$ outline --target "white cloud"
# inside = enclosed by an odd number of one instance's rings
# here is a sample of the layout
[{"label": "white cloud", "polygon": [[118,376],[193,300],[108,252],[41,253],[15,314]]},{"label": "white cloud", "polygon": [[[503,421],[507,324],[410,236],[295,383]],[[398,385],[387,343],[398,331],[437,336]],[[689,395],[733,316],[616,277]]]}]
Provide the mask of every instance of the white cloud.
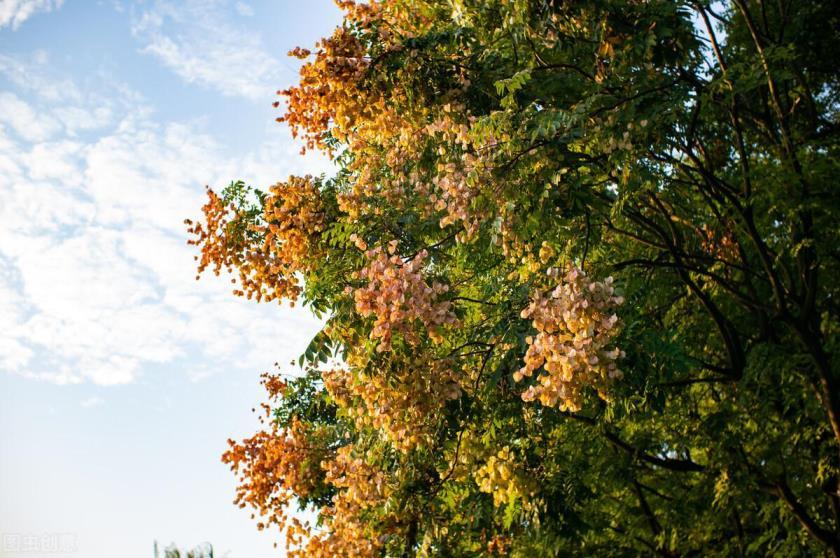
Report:
[{"label": "white cloud", "polygon": [[32,141],[46,140],[56,134],[62,128],[59,124],[45,114],[37,112],[29,105],[14,94],[7,92],[0,92],[0,124],[7,125],[25,140]]},{"label": "white cloud", "polygon": [[113,123],[116,112],[143,103],[142,97],[122,84],[101,76],[101,90],[83,92],[73,81],[57,74],[49,64],[49,55],[43,51],[37,51],[32,55],[22,59],[0,54],[0,74],[16,87],[26,99],[42,101],[50,105],[49,120],[11,92],[4,92],[0,107],[0,122],[4,122],[30,141],[42,140],[62,130],[69,136],[75,137],[83,132],[99,130]]},{"label": "white cloud", "polygon": [[34,180],[61,180],[75,187],[80,185],[82,177],[73,173],[77,168],[78,162],[83,155],[83,147],[79,142],[63,140],[55,142],[44,142],[34,145],[32,149],[22,157],[22,161],[25,165],[28,175]]},{"label": "white cloud", "polygon": [[[76,88],[77,95],[71,103],[33,94],[24,100],[13,93],[0,92],[0,99],[12,99],[31,126],[22,134],[11,117],[1,120],[10,130],[0,129],[0,369],[59,384],[88,382],[106,385],[132,382],[147,369],[165,363],[183,363],[188,377],[195,381],[229,368],[266,369],[276,360],[287,361],[309,340],[319,325],[302,310],[258,305],[231,296],[229,283],[211,276],[196,283],[192,248],[186,245],[183,219],[199,214],[205,184],[220,185],[239,177],[263,186],[287,175],[298,149],[284,138],[242,158],[225,157],[222,147],[193,123],[156,123],[145,108],[112,104],[112,112],[83,142],[69,126],[59,124],[37,132],[39,119],[57,122],[57,110],[85,109],[91,104],[88,93]],[[323,159],[308,162],[310,172],[326,168]],[[38,75],[25,66],[19,75]]]},{"label": "white cloud", "polygon": [[55,114],[65,127],[69,130],[87,131],[101,128],[108,124],[112,118],[112,108],[105,106],[101,106],[96,108],[90,109],[74,107],[59,108],[55,109]]},{"label": "white cloud", "polygon": [[48,12],[61,7],[63,0],[2,0],[0,3],[0,28],[10,26],[16,30],[24,21],[37,12]]},{"label": "white cloud", "polygon": [[235,8],[238,14],[244,17],[251,17],[255,14],[254,10],[252,6],[244,2],[239,1],[235,3]]},{"label": "white cloud", "polygon": [[47,75],[47,65],[49,61],[49,55],[44,51],[37,51],[29,57],[22,59],[0,54],[0,72],[16,86],[27,92],[52,101],[59,101],[79,103],[82,98],[82,93],[72,81],[52,75]]},{"label": "white cloud", "polygon": [[14,338],[0,338],[0,368],[11,369],[11,370],[20,369],[30,361],[32,357],[32,351]]},{"label": "white cloud", "polygon": [[99,406],[103,404],[104,400],[96,395],[91,397],[87,398],[80,402],[80,406],[84,408],[91,408]]},{"label": "white cloud", "polygon": [[[283,67],[266,49],[260,37],[252,30],[236,27],[230,20],[229,8],[217,2],[196,0],[175,6],[161,0],[145,12],[134,22],[133,33],[144,45],[141,51],[155,56],[166,66],[187,82],[209,87],[229,96],[241,96],[253,99],[270,99],[276,88]],[[233,8],[241,15],[247,15],[251,7],[240,2]]]}]

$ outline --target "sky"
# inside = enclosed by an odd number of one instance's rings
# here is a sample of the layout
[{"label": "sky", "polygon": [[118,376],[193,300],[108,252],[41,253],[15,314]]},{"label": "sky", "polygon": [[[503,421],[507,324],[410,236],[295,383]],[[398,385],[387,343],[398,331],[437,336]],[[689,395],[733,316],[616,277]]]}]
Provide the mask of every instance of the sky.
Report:
[{"label": "sky", "polygon": [[285,55],[294,45],[309,46],[340,23],[340,12],[327,0],[0,0],[0,557],[72,556],[82,558],[151,557],[154,542],[190,547],[209,541],[219,556],[258,558],[278,555],[272,534],[258,532],[248,513],[233,506],[235,477],[219,459],[229,439],[254,433],[259,425],[251,409],[261,401],[259,373],[300,355],[320,325],[305,309],[259,304],[232,296],[229,283],[209,275],[195,282],[194,248],[187,246],[184,219],[199,217],[205,185],[220,188],[236,178],[264,188],[293,174],[329,172],[330,162],[316,155],[303,156],[271,105],[277,90],[294,83],[299,62]]}]

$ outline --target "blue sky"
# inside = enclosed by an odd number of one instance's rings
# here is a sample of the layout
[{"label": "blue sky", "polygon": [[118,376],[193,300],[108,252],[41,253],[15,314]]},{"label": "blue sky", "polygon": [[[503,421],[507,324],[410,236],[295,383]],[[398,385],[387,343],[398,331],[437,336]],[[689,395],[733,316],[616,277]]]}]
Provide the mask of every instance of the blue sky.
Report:
[{"label": "blue sky", "polygon": [[0,0],[0,556],[55,556],[48,546],[58,544],[78,558],[149,557],[154,540],[186,546],[212,541],[219,556],[256,558],[276,555],[271,535],[257,532],[247,513],[233,506],[234,478],[219,459],[228,438],[252,434],[258,423],[250,410],[260,399],[258,373],[299,355],[319,325],[305,310],[255,304],[232,296],[227,283],[209,276],[196,283],[191,248],[185,245],[184,218],[198,216],[205,184],[221,187],[234,178],[265,186],[294,174],[329,172],[329,162],[316,156],[301,157],[287,130],[275,122],[274,92],[295,81],[297,61],[284,56],[291,47],[310,45],[340,22],[338,10],[327,0],[211,1]]}]

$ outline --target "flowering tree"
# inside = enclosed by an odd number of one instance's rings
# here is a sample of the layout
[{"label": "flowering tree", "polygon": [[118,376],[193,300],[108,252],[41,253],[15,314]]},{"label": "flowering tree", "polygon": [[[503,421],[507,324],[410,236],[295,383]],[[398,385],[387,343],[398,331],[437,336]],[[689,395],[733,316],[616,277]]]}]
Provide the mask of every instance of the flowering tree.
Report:
[{"label": "flowering tree", "polygon": [[[285,121],[307,149],[324,150],[341,168],[334,177],[292,177],[263,192],[236,182],[219,194],[209,190],[203,221],[189,224],[203,269],[234,271],[237,294],[260,300],[299,300],[328,321],[301,358],[303,373],[288,381],[268,374],[264,431],[232,444],[224,459],[240,477],[238,504],[255,509],[260,525],[284,532],[290,556],[796,555],[820,552],[840,556],[840,290],[840,199],[837,193],[840,90],[838,16],[831,2],[620,0],[385,0],[357,3],[341,0],[345,22],[313,49],[291,52],[304,60],[299,83],[285,92]],[[296,518],[293,507],[311,510],[311,524]]]}]

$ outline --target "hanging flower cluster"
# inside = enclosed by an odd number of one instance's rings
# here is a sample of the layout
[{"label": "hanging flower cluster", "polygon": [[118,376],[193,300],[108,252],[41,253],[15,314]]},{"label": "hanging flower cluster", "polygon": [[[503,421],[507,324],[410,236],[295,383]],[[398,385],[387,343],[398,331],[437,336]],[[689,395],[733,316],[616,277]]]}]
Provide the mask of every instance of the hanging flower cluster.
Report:
[{"label": "hanging flower cluster", "polygon": [[[360,136],[372,138],[382,134],[388,135],[401,127],[383,127],[388,122],[395,123],[404,121],[395,114],[384,119],[379,118],[388,108],[379,91],[369,83],[363,83],[375,61],[371,59],[365,43],[372,42],[382,46],[387,51],[400,51],[405,40],[426,32],[434,22],[431,16],[410,3],[397,2],[337,0],[336,4],[345,12],[345,21],[349,24],[337,28],[333,35],[318,42],[314,53],[306,49],[294,49],[288,54],[302,59],[313,58],[301,67],[299,84],[277,93],[286,98],[287,110],[279,121],[288,123],[295,136],[302,136],[308,149],[316,148],[331,151],[326,141],[327,134],[341,141],[353,141]],[[367,126],[372,122],[379,122],[371,127]]]},{"label": "hanging flower cluster", "polygon": [[[313,61],[307,63],[301,68],[299,85],[277,93],[285,96],[288,104],[286,114],[277,121],[288,123],[295,137],[302,133],[307,148],[329,149],[324,139],[328,130],[341,140],[353,124],[357,117],[364,114],[367,108],[357,86],[369,64],[364,46],[347,28],[339,28],[333,36],[322,40],[316,44],[318,50]],[[311,52],[301,49],[289,53],[300,58],[306,58]]]},{"label": "hanging flower cluster", "polygon": [[714,257],[722,261],[737,261],[739,255],[737,242],[732,232],[732,226],[729,224],[721,231],[704,223],[700,229],[700,242],[703,250]]},{"label": "hanging flower cluster", "polygon": [[440,411],[447,402],[461,397],[460,376],[442,361],[430,362],[418,362],[392,375],[383,373],[359,375],[347,370],[334,370],[322,374],[325,386],[337,404],[355,423],[358,429],[369,427],[380,430],[401,451],[408,452],[420,445],[430,446],[440,419]]},{"label": "hanging flower cluster", "polygon": [[438,298],[449,290],[445,284],[435,282],[429,285],[424,278],[423,267],[428,254],[425,249],[406,262],[396,254],[396,242],[391,242],[387,252],[380,247],[366,251],[369,264],[358,273],[357,278],[367,281],[366,285],[353,291],[357,312],[364,317],[374,316],[375,320],[370,337],[379,340],[377,351],[381,352],[390,350],[394,332],[411,344],[417,344],[420,340],[414,325],[418,322],[422,324],[434,342],[442,341],[441,328],[457,323],[450,302]]},{"label": "hanging flower cluster", "polygon": [[[295,418],[287,429],[281,429],[270,418],[270,406],[263,404],[264,415],[259,418],[262,423],[270,422],[271,426],[240,442],[228,441],[230,447],[222,459],[239,478],[235,502],[241,508],[249,506],[261,517],[257,526],[261,530],[273,525],[282,529],[287,523],[286,510],[294,497],[305,497],[314,491],[321,475],[319,463],[330,455],[326,443],[319,443],[319,434]],[[272,399],[282,394],[286,384],[276,376],[263,375],[263,384]]]},{"label": "hanging flower cluster", "polygon": [[388,500],[392,491],[388,484],[386,474],[378,467],[372,466],[363,457],[356,455],[355,445],[351,444],[338,449],[334,458],[323,463],[327,482],[339,489],[330,506],[320,512],[324,530],[315,531],[305,528],[297,527],[292,543],[299,543],[301,547],[288,551],[290,558],[333,558],[339,556],[373,558],[380,556],[385,537],[383,533],[393,532],[396,528],[390,520],[382,519],[377,530],[379,536],[372,535],[364,516],[367,511],[381,506]]},{"label": "hanging flower cluster", "polygon": [[494,454],[489,456],[481,467],[475,471],[475,480],[481,492],[492,494],[494,505],[498,507],[516,499],[526,499],[536,493],[536,487],[532,480],[528,479],[522,468],[516,461],[516,457],[511,451],[510,446],[506,446]]},{"label": "hanging flower cluster", "polygon": [[465,117],[466,106],[445,104],[441,114],[423,130],[441,146],[438,151],[439,159],[431,182],[432,188],[420,185],[435,210],[444,212],[439,222],[441,229],[459,222],[465,228],[459,239],[465,242],[473,238],[477,232],[481,222],[489,216],[489,210],[476,208],[476,200],[482,192],[482,186],[486,188],[494,183],[490,175],[490,165],[479,154],[483,146],[495,144],[496,139],[491,133],[485,132],[480,143],[474,137],[472,126],[476,119],[468,113]]},{"label": "hanging flower cluster", "polygon": [[[407,38],[425,32],[430,20],[423,12],[396,2],[361,3],[340,1],[353,27],[340,28],[330,37],[319,42],[314,53],[304,49],[295,49],[289,54],[309,61],[302,66],[299,84],[278,93],[286,98],[286,112],[278,120],[287,123],[295,136],[302,136],[308,149],[317,148],[333,155],[333,140],[343,143],[354,156],[346,166],[352,177],[347,189],[338,194],[339,209],[351,217],[382,212],[381,202],[398,209],[417,198],[425,211],[441,212],[440,227],[461,223],[465,229],[459,238],[465,241],[474,237],[487,211],[476,208],[475,201],[489,177],[489,168],[479,155],[480,147],[495,144],[496,138],[485,130],[479,143],[472,133],[473,118],[463,105],[446,103],[438,112],[416,103],[405,90],[366,80],[372,70],[387,57],[400,58],[400,76],[410,76],[423,68],[425,63],[415,50],[405,50],[404,43]],[[434,172],[421,171],[425,148],[430,143],[438,146]],[[470,81],[462,70],[454,77],[464,91],[470,87]],[[385,51],[372,55],[367,49],[368,40],[380,44]]]},{"label": "hanging flower cluster", "polygon": [[521,314],[523,318],[531,318],[538,335],[525,339],[529,346],[525,356],[525,365],[513,375],[516,382],[533,375],[542,367],[545,372],[537,374],[536,382],[521,395],[524,401],[539,400],[544,406],[558,406],[563,410],[577,411],[581,408],[584,388],[588,386],[596,389],[601,397],[606,398],[607,387],[612,380],[622,376],[616,362],[625,353],[611,344],[618,332],[618,317],[612,311],[623,302],[623,298],[614,294],[611,276],[601,282],[593,282],[578,268],[572,267],[557,287],[546,295],[539,291],[529,305]]},{"label": "hanging flower cluster", "polygon": [[[194,237],[187,242],[200,247],[201,253],[198,269],[199,275],[210,266],[217,276],[223,270],[230,273],[236,268],[240,285],[234,291],[235,295],[267,301],[285,298],[295,302],[302,289],[297,273],[307,270],[311,264],[317,238],[324,227],[324,217],[320,192],[311,176],[299,177],[292,176],[286,181],[272,186],[264,201],[261,222],[254,213],[227,203],[211,189],[207,189],[208,201],[202,208],[205,224],[186,221],[188,232]],[[262,242],[254,242],[253,238],[259,238]]]},{"label": "hanging flower cluster", "polygon": [[[481,224],[497,209],[496,205],[488,202],[498,185],[491,175],[492,166],[480,150],[496,141],[492,134],[484,132],[480,141],[476,140],[471,127],[475,117],[463,114],[464,106],[446,105],[437,114],[424,107],[401,108],[398,99],[390,98],[388,104],[355,129],[349,145],[356,156],[347,168],[353,172],[352,186],[338,196],[339,208],[352,218],[371,214],[381,214],[385,207],[396,209],[415,208],[426,218],[436,218],[441,229],[456,225],[463,228],[457,238],[464,243],[475,237]],[[425,149],[428,144],[436,145],[433,167],[421,162],[426,158]]]},{"label": "hanging flower cluster", "polygon": [[[271,415],[271,406],[263,403],[260,423],[271,423],[268,428],[240,442],[229,441],[230,449],[221,457],[238,476],[239,483],[235,502],[240,508],[251,507],[259,517],[257,527],[261,530],[273,527],[285,532],[288,557],[300,558],[347,556],[372,558],[380,555],[384,538],[371,536],[367,513],[380,507],[392,494],[388,473],[380,467],[370,463],[363,451],[351,444],[335,449],[328,432],[318,432],[316,428],[293,417],[287,428],[280,428]],[[320,510],[321,529],[317,529],[287,512],[295,500],[312,495],[327,486],[336,490],[329,505]],[[277,376],[263,374],[263,384],[271,400],[284,396],[288,385]],[[401,522],[392,514],[380,518],[379,534],[396,532]]]},{"label": "hanging flower cluster", "polygon": [[267,223],[264,245],[268,251],[280,255],[289,272],[307,269],[312,256],[313,240],[324,228],[325,219],[322,200],[318,189],[311,176],[300,177],[290,176],[288,180],[272,186],[264,203],[264,219]]}]

